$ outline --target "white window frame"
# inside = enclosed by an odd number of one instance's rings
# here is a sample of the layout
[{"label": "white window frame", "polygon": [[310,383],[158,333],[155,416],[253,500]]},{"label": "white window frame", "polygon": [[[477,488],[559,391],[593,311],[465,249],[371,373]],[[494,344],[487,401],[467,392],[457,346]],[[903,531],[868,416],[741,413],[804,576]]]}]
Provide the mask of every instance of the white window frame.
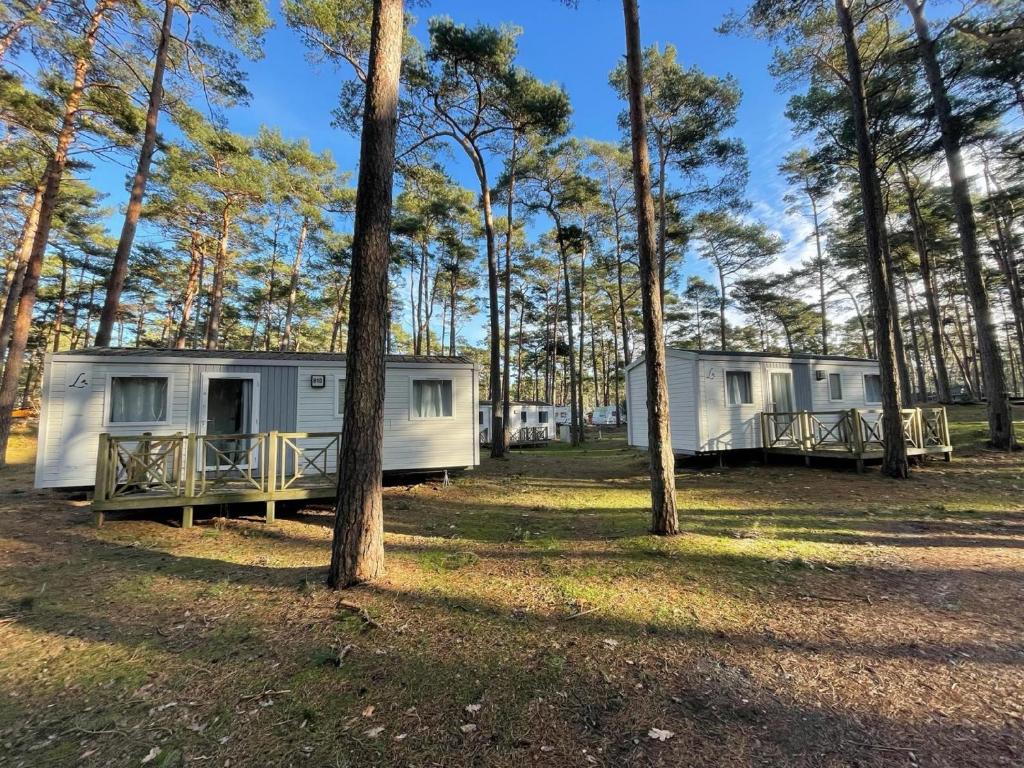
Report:
[{"label": "white window frame", "polygon": [[[103,426],[118,429],[125,428],[169,426],[173,420],[172,410],[174,386],[174,377],[172,373],[120,372],[107,374],[103,409]],[[113,382],[114,378],[158,378],[167,380],[167,401],[165,410],[166,416],[165,420],[159,421],[132,422],[112,421],[111,416],[113,389]]]},{"label": "white window frame", "polygon": [[[347,382],[347,375],[343,373],[337,373],[334,377],[335,384],[333,394],[334,411],[335,418],[342,419],[344,418],[344,405],[342,402],[339,409],[339,387],[341,386],[340,382]],[[346,392],[346,401],[347,399],[347,390]]]},{"label": "white window frame", "polygon": [[520,411],[520,421],[521,425],[528,425],[529,419],[528,409],[525,408]]},{"label": "white window frame", "polygon": [[[725,401],[726,406],[730,408],[738,408],[754,405],[754,396],[753,383],[754,379],[752,371],[741,369],[725,369],[723,377],[723,381]],[[749,387],[748,387],[750,399],[748,402],[730,403],[729,380],[729,374],[745,375],[748,379]]]},{"label": "white window frame", "polygon": [[[410,375],[409,380],[409,421],[454,421],[457,413],[456,402],[456,382],[454,376],[428,375]],[[451,383],[452,395],[452,412],[451,416],[416,416],[415,411],[414,383],[418,381],[447,381]]]},{"label": "white window frame", "polygon": [[880,373],[863,373],[863,395],[865,404],[870,405],[882,405],[882,400],[874,401],[868,399],[868,395],[867,378],[870,376],[874,376],[878,378],[879,382],[879,387],[881,390],[881,378]]},{"label": "white window frame", "polygon": [[[828,396],[829,402],[840,402],[844,401],[843,378],[841,372],[828,372],[826,379],[826,383],[828,390]],[[831,381],[833,376],[837,376],[839,380],[840,397],[836,398],[832,397],[832,390]]]}]

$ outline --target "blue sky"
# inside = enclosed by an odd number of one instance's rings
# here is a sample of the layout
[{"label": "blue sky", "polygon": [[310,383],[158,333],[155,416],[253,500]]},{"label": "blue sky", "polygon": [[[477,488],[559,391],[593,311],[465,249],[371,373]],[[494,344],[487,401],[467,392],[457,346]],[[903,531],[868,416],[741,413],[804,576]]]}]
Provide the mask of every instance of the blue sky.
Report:
[{"label": "blue sky", "polygon": [[[732,4],[704,0],[645,0],[640,4],[643,44],[675,44],[680,61],[717,75],[733,74],[744,93],[734,134],[746,143],[750,159],[749,198],[753,204],[752,214],[767,222],[790,243],[783,261],[795,264],[807,253],[805,239],[810,227],[799,216],[786,214],[782,197],[786,189],[776,170],[781,157],[794,143],[784,114],[786,95],[778,93],[768,70],[772,50],[760,41],[721,35],[714,31]],[[573,105],[573,133],[577,136],[613,141],[620,140],[616,119],[623,106],[608,84],[608,75],[625,53],[621,3],[617,0],[581,0],[579,9],[569,9],[556,0],[520,0],[514,3],[465,0],[436,0],[428,6],[412,8],[417,20],[413,33],[425,40],[427,18],[442,14],[462,23],[512,24],[521,28],[518,62],[541,79],[563,84]],[[276,26],[267,33],[262,60],[244,63],[253,97],[249,104],[232,110],[228,117],[232,130],[253,135],[262,124],[278,127],[289,138],[307,137],[316,150],[329,149],[342,169],[354,170],[358,154],[358,140],[331,125],[331,110],[335,106],[340,83],[351,76],[350,69],[312,64],[296,34],[287,28],[274,7]],[[122,206],[121,169],[99,169],[93,180],[111,195],[106,202],[113,206]],[[463,163],[449,168],[459,182],[473,190],[477,182]],[[707,267],[693,254],[689,255],[682,271],[707,275]],[[472,343],[483,341],[482,328],[467,333]],[[121,220],[116,214],[112,220],[118,228]]]}]

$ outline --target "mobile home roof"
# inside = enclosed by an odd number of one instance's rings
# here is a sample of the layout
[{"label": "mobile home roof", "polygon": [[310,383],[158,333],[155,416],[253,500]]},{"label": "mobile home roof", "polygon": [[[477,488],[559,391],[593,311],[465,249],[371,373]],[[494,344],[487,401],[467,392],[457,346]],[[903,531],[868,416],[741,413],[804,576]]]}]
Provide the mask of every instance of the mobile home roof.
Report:
[{"label": "mobile home roof", "polygon": [[[343,353],[305,352],[272,352],[245,350],[170,349],[162,348],[113,348],[91,347],[54,353],[53,358],[83,358],[168,360],[203,360],[261,362],[280,364],[311,362],[345,362],[347,356]],[[472,361],[463,356],[417,355],[386,355],[386,362],[391,363],[449,364],[472,365]]]}]

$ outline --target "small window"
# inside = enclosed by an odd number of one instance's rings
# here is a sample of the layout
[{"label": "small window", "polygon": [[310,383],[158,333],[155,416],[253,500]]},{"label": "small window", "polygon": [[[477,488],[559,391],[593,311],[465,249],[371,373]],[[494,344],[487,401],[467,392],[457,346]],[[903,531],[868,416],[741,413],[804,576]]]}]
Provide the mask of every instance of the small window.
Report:
[{"label": "small window", "polygon": [[526,410],[522,410],[520,414],[522,424],[526,424],[528,420],[528,415]]},{"label": "small window", "polygon": [[547,424],[549,421],[549,414],[546,410],[542,410],[538,412],[538,423],[543,424]]},{"label": "small window", "polygon": [[111,402],[109,414],[109,424],[149,424],[164,423],[168,421],[168,390],[168,377],[128,376],[113,376],[111,380]]},{"label": "small window", "polygon": [[746,371],[726,371],[726,378],[727,401],[729,405],[735,405],[752,404],[753,402],[751,373]]},{"label": "small window", "polygon": [[483,411],[479,411],[478,414],[478,421],[480,425],[483,425],[484,421],[484,415]]},{"label": "small window", "polygon": [[412,381],[412,395],[411,414],[413,419],[430,419],[451,418],[453,414],[453,381],[449,379],[423,379]]},{"label": "small window", "polygon": [[832,401],[841,401],[843,398],[841,373],[830,373],[828,377],[829,387],[829,399]]},{"label": "small window", "polygon": [[882,392],[881,379],[879,374],[864,374],[865,402],[871,404],[882,404]]},{"label": "small window", "polygon": [[336,394],[335,398],[336,412],[336,416],[340,417],[344,417],[346,385],[346,378],[339,375],[336,379]]}]

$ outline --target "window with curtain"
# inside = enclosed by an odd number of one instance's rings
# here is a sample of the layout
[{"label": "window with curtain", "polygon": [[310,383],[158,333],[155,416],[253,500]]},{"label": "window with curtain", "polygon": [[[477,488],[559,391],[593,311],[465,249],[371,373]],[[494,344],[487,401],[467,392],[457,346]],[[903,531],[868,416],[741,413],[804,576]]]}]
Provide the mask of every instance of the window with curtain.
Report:
[{"label": "window with curtain", "polygon": [[168,421],[168,399],[169,383],[167,377],[116,376],[111,378],[111,401],[109,423],[159,423]]},{"label": "window with curtain", "polygon": [[419,419],[449,418],[453,416],[453,382],[449,379],[425,379],[412,381],[412,417]]},{"label": "window with curtain", "polygon": [[831,401],[838,401],[843,399],[841,374],[836,373],[829,373],[829,396]]},{"label": "window with curtain", "polygon": [[727,400],[730,405],[752,404],[753,402],[751,373],[747,371],[726,371],[726,378]]},{"label": "window with curtain", "polygon": [[342,377],[336,377],[336,414],[339,418],[344,416],[346,383],[346,378]]},{"label": "window with curtain", "polygon": [[873,404],[882,404],[882,394],[881,379],[879,374],[867,374],[864,376],[865,390],[865,402]]}]

